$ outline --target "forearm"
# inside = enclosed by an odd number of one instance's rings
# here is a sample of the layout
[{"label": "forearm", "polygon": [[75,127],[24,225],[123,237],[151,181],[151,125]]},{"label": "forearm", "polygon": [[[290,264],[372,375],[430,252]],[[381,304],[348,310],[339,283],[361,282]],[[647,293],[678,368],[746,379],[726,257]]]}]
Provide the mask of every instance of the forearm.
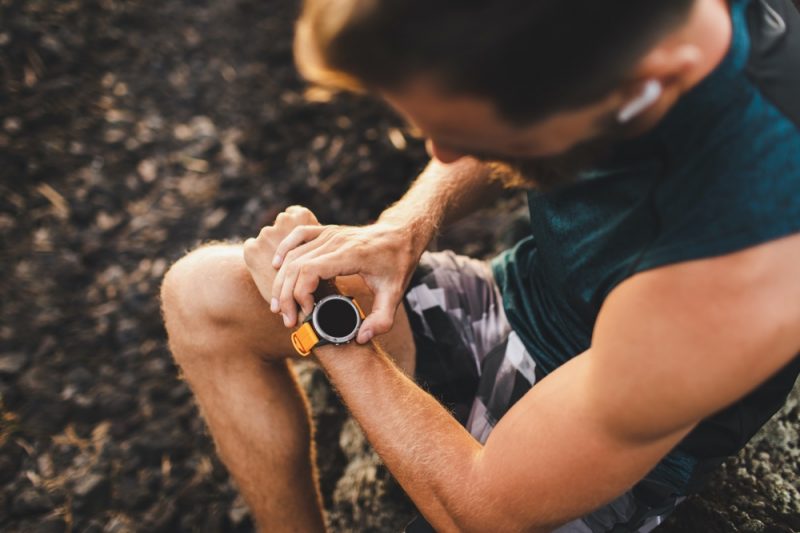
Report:
[{"label": "forearm", "polygon": [[501,182],[493,178],[493,170],[487,165],[472,158],[465,157],[454,163],[445,165],[435,160],[431,161],[406,194],[380,216],[379,222],[398,224],[409,229],[414,237],[416,249],[421,253],[440,228],[456,221],[470,213],[488,204],[499,196],[503,189]]},{"label": "forearm", "polygon": [[439,531],[464,531],[460,512],[467,512],[471,482],[481,446],[436,400],[417,386],[396,367],[383,351],[371,343],[365,346],[351,345],[319,348],[315,351],[318,359],[350,410],[365,432],[369,441],[420,510]]}]

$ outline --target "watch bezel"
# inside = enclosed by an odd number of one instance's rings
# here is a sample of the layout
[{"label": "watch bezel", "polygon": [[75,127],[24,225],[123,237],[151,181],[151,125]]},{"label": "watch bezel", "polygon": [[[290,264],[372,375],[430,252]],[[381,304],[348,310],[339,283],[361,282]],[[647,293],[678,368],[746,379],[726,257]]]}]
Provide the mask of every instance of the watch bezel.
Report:
[{"label": "watch bezel", "polygon": [[[333,344],[343,344],[351,341],[356,337],[361,325],[362,321],[361,315],[351,296],[338,295],[330,295],[322,299],[315,304],[311,319],[315,331],[319,337]],[[340,300],[345,301],[350,305],[354,312],[356,317],[356,323],[352,332],[344,337],[335,337],[328,335],[320,325],[318,319],[319,310],[328,302],[334,300]]]}]

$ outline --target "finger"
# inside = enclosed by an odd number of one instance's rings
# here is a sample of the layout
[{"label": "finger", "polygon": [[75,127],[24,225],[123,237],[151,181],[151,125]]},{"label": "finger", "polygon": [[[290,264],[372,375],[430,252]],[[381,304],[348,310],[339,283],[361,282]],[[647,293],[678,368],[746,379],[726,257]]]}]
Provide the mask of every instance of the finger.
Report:
[{"label": "finger", "polygon": [[280,295],[284,293],[284,288],[288,274],[314,258],[328,253],[324,246],[327,240],[315,240],[305,244],[287,253],[286,257],[278,271],[274,279],[272,289],[272,298],[270,302],[270,307],[273,312],[279,312],[286,313],[287,311],[282,308],[280,300]]},{"label": "finger", "polygon": [[292,327],[296,324],[297,316],[297,308],[295,302],[300,302],[306,316],[312,312],[314,301],[313,293],[319,285],[319,281],[334,279],[340,275],[348,275],[357,273],[360,268],[359,262],[344,262],[340,254],[336,252],[319,256],[304,262],[299,268],[291,269],[287,272],[279,301],[282,313],[285,314],[287,327]]},{"label": "finger", "polygon": [[311,260],[299,269],[293,292],[293,296],[300,306],[306,316],[312,312],[315,301],[314,294],[323,280],[333,280],[340,275],[347,275],[358,272],[358,268],[344,262],[341,254],[335,253],[322,254]]},{"label": "finger", "polygon": [[287,253],[301,245],[315,239],[325,228],[325,226],[298,226],[287,235],[276,248],[272,263],[273,268],[280,268],[282,262]]},{"label": "finger", "polygon": [[275,223],[298,225],[318,225],[319,223],[312,211],[305,207],[297,205],[292,205],[287,208],[277,216]]},{"label": "finger", "polygon": [[[283,316],[284,324],[288,329],[296,325],[298,312],[297,303],[294,296],[295,291],[296,281],[302,271],[305,277],[314,276],[313,271],[313,266],[307,262],[302,265],[288,269],[284,281],[279,297],[278,297],[280,309]],[[307,296],[301,296],[301,300],[304,300],[307,304]]]},{"label": "finger", "polygon": [[357,343],[362,344],[369,342],[372,338],[390,331],[394,321],[394,317],[402,295],[401,291],[395,290],[384,290],[376,292],[371,311],[362,324],[357,337]]},{"label": "finger", "polygon": [[303,264],[296,268],[289,269],[286,274],[279,299],[279,303],[286,327],[290,328],[295,326],[298,320],[297,309],[297,302],[301,305],[304,313],[307,317],[314,308],[314,294],[321,280],[333,279],[340,275],[345,276],[356,272],[358,267],[349,266],[341,262],[340,254],[327,254],[314,259],[304,260]]},{"label": "finger", "polygon": [[336,253],[322,255],[310,261],[300,268],[295,283],[293,294],[294,299],[299,303],[305,315],[309,315],[313,309],[314,301],[314,294],[322,280],[332,280],[341,275],[349,275],[358,272],[358,266],[343,263],[340,254]]},{"label": "finger", "polygon": [[243,246],[244,261],[249,272],[261,296],[268,302],[271,296],[270,290],[271,286],[264,281],[263,271],[264,267],[261,263],[260,257],[261,251],[256,239],[248,239]]},{"label": "finger", "polygon": [[292,294],[294,299],[297,302],[305,317],[310,315],[314,306],[314,293],[319,286],[321,278],[317,273],[320,270],[318,262],[312,262],[305,265],[299,269]]}]

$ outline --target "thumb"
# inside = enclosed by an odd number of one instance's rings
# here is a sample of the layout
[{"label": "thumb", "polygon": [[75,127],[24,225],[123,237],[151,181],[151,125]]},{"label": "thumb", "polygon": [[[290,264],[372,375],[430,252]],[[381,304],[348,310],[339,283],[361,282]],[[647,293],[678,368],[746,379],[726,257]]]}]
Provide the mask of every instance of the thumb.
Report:
[{"label": "thumb", "polygon": [[386,333],[392,328],[395,314],[400,298],[399,293],[392,291],[380,291],[375,296],[371,312],[366,318],[362,324],[356,341],[360,344],[368,343],[373,337]]}]

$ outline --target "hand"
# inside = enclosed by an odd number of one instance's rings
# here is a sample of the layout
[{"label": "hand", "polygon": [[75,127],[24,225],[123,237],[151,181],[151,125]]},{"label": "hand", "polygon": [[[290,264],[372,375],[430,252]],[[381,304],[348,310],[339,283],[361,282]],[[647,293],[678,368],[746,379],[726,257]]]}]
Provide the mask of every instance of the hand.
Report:
[{"label": "hand", "polygon": [[282,312],[287,327],[293,327],[296,323],[298,302],[306,316],[312,311],[314,302],[313,294],[321,280],[333,279],[337,276],[359,274],[374,295],[371,313],[363,322],[356,340],[359,343],[366,343],[372,338],[387,332],[392,328],[395,313],[421,253],[414,248],[411,232],[402,227],[386,223],[377,223],[366,227],[305,225],[296,226],[277,247],[272,266],[279,269],[271,290],[276,305],[272,307],[273,312]]},{"label": "hand", "polygon": [[306,227],[319,224],[315,215],[307,208],[300,206],[291,206],[278,215],[273,225],[264,227],[260,232],[257,238],[251,238],[245,241],[243,248],[245,262],[260,293],[266,302],[270,303],[273,297],[272,288],[272,280],[276,270],[272,265],[274,255],[279,244],[296,228],[301,226]]}]

